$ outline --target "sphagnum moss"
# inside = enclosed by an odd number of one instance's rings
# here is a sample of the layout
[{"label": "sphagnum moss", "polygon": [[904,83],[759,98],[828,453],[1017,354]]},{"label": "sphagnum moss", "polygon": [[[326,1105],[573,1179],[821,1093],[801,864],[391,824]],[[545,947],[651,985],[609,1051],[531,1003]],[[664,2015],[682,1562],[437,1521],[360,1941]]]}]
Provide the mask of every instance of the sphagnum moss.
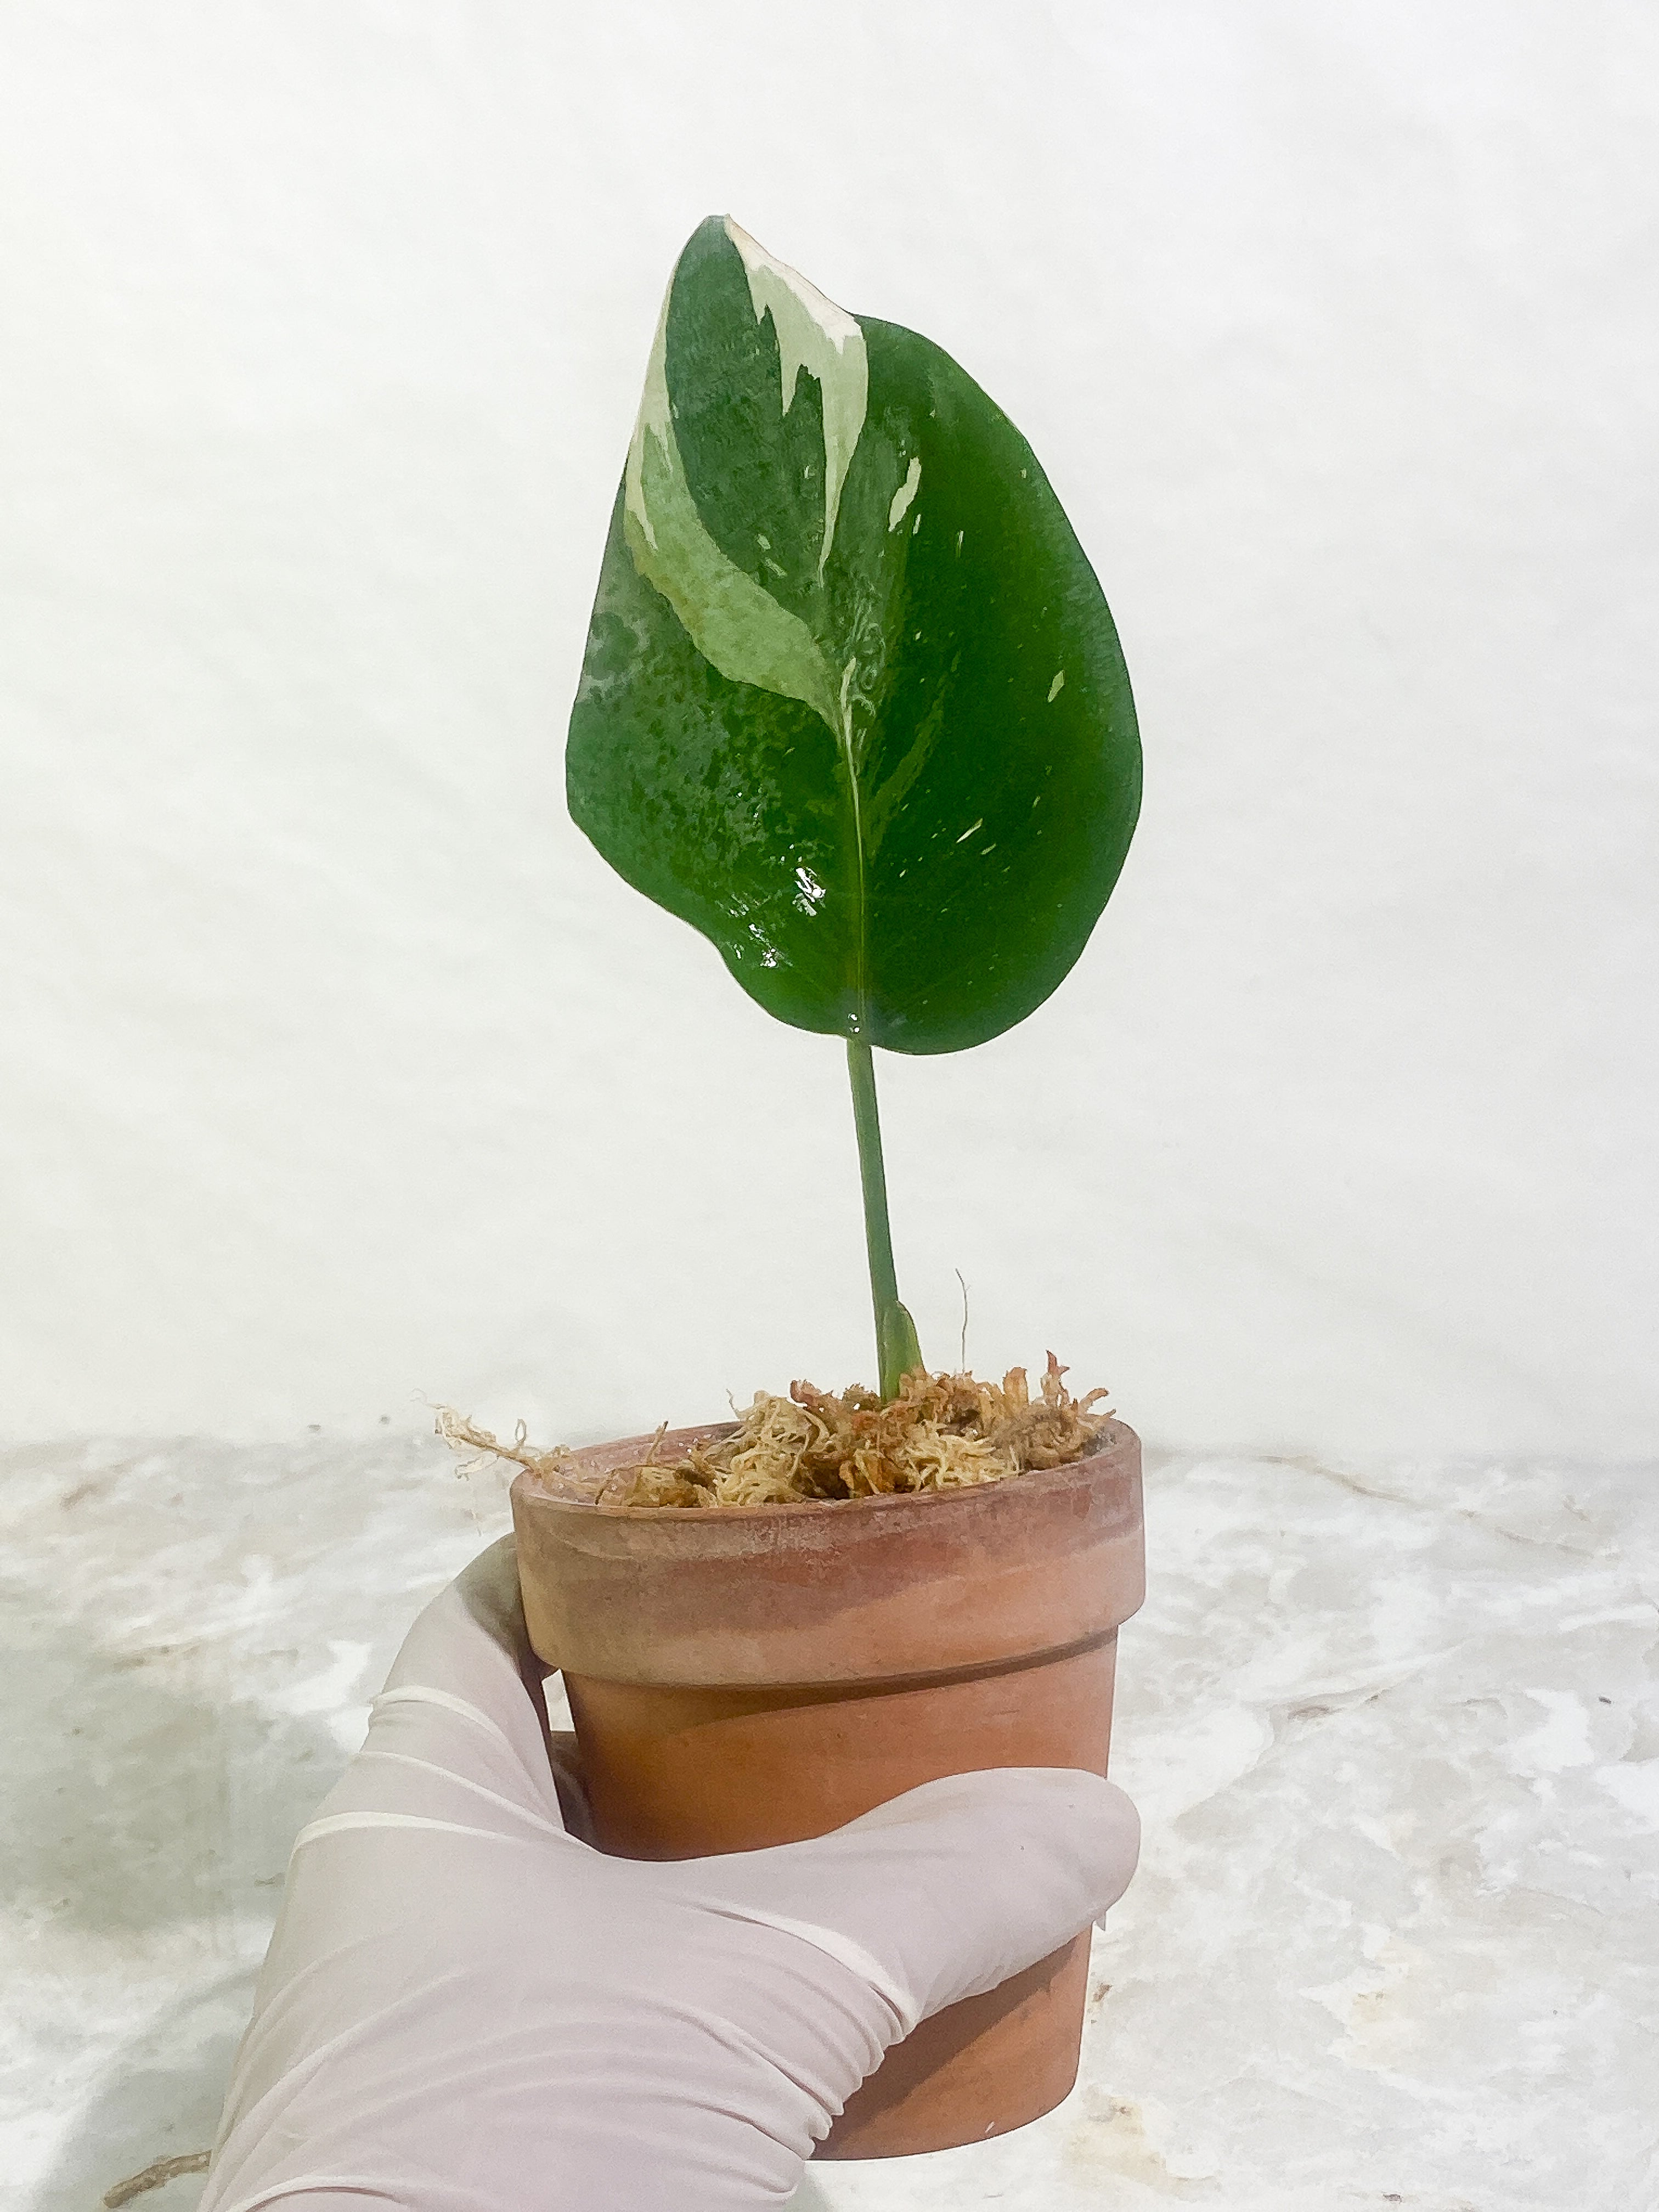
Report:
[{"label": "sphagnum moss", "polygon": [[[732,1431],[670,1457],[659,1455],[667,1425],[664,1423],[641,1461],[614,1469],[592,1492],[592,1502],[606,1506],[714,1508],[848,1500],[890,1494],[934,1492],[989,1483],[1083,1458],[1096,1448],[1112,1416],[1094,1409],[1107,1394],[1100,1389],[1074,1399],[1062,1382],[1066,1370],[1051,1352],[1035,1400],[1024,1368],[1011,1368],[1000,1384],[916,1367],[902,1376],[897,1395],[887,1401],[860,1385],[833,1395],[797,1380],[787,1398],[759,1391]],[[507,1443],[446,1407],[437,1414],[437,1431],[455,1448],[512,1461],[554,1482],[574,1468],[573,1455],[562,1445],[544,1451],[529,1445],[522,1424]]]}]

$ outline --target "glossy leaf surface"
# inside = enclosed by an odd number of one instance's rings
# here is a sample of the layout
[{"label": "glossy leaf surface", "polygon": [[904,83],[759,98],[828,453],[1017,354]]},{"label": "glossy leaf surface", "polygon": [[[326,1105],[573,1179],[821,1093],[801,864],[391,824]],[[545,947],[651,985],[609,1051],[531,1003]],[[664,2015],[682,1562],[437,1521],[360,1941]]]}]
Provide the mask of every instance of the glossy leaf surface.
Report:
[{"label": "glossy leaf surface", "polygon": [[837,309],[728,221],[710,219],[684,248],[669,289],[608,541],[569,740],[567,782],[573,817],[628,881],[709,936],[750,995],[786,1022],[913,1054],[957,1050],[1000,1034],[1042,1003],[1074,963],[1118,877],[1139,811],[1139,748],[1127,673],[1101,588],[1040,465],[1014,426],[947,354],[913,331]]}]

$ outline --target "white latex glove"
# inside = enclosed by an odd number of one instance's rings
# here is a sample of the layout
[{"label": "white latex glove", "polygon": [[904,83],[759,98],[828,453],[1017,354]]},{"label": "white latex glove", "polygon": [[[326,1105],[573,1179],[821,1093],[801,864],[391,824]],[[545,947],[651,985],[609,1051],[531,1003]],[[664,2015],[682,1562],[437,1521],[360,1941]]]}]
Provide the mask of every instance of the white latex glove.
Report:
[{"label": "white latex glove", "polygon": [[992,1986],[1056,1948],[1117,1900],[1135,1865],[1139,1822],[1120,1790],[1081,1771],[985,1771],[926,1785],[823,1838],[750,1853],[662,1864],[611,1859],[580,1839],[585,1820],[572,1739],[548,1738],[539,1665],[526,1639],[511,1538],[487,1552],[416,1620],[375,1707],[366,1745],[295,1844],[281,1914],[228,2094],[202,2212],[358,2196],[418,2212],[739,2212],[786,2203],[815,2144],[887,2047],[933,2011]]}]

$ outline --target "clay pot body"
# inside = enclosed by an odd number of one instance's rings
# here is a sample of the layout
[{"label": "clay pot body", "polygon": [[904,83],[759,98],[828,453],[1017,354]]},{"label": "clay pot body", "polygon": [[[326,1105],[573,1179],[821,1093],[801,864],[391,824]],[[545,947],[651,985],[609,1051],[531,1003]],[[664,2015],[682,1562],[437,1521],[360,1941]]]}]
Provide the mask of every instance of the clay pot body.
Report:
[{"label": "clay pot body", "polygon": [[[714,1510],[599,1508],[587,1501],[611,1470],[643,1456],[646,1437],[581,1452],[557,1490],[526,1473],[512,1489],[520,1574],[532,1644],[564,1674],[601,1846],[625,1856],[665,1859],[765,1847],[826,1832],[914,1786],[951,1774],[1009,1765],[1107,1769],[1117,1628],[1143,1600],[1144,1562],[1139,1443],[1128,1428],[1115,1423],[1091,1459],[977,1488],[834,1504]],[[1087,1932],[1000,1988],[948,2008],[896,2045],[851,2100],[817,2155],[874,2158],[946,2148],[1008,2131],[1053,2108],[1074,2081],[1087,1985]],[[667,1437],[670,1451],[725,1431],[697,1428]]]}]

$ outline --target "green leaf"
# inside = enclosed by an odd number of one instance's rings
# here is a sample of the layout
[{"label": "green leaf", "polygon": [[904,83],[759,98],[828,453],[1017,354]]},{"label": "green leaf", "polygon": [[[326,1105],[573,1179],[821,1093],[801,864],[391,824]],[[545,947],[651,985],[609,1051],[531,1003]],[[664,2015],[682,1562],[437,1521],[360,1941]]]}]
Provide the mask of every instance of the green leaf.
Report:
[{"label": "green leaf", "polygon": [[1092,570],[1030,447],[951,357],[915,332],[838,309],[727,220],[710,219],[684,248],[665,301],[605,556],[569,742],[567,780],[574,817],[624,878],[710,937],[742,985],[769,1011],[795,1025],[915,1054],[957,1050],[996,1036],[1041,1004],[1073,966],[1118,878],[1139,811],[1140,752],[1129,687],[1112,619]]}]

